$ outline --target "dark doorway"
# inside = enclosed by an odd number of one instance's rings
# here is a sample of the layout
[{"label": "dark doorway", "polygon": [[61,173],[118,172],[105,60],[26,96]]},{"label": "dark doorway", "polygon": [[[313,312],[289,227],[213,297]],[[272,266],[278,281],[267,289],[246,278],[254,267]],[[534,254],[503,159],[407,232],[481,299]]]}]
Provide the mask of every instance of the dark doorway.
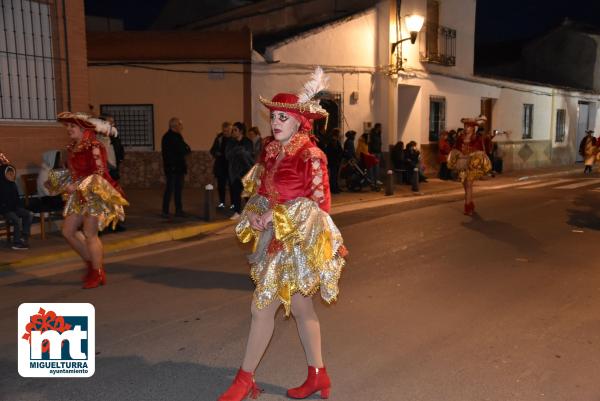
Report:
[{"label": "dark doorway", "polygon": [[[342,99],[341,94],[333,93],[325,93],[320,96],[320,104],[329,114],[328,119],[315,120],[313,128],[314,135],[324,129],[326,133],[330,133],[335,128],[341,128],[342,114],[342,110],[341,103]],[[327,126],[325,127],[326,122],[327,122]]]}]

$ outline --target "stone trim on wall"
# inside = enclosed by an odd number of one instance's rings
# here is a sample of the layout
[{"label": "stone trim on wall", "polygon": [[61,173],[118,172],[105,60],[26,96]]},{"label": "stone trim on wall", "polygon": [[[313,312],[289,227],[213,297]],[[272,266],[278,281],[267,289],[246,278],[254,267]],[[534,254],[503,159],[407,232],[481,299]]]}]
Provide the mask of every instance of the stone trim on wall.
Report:
[{"label": "stone trim on wall", "polygon": [[[159,188],[163,186],[165,182],[161,153],[156,151],[131,151],[126,153],[125,158],[120,168],[120,183],[125,189],[130,188],[146,189],[147,188]],[[188,172],[185,178],[185,185],[189,187],[198,188],[203,187],[209,183],[213,183],[214,179],[212,172],[213,170],[213,159],[208,151],[192,151],[187,158]]]}]

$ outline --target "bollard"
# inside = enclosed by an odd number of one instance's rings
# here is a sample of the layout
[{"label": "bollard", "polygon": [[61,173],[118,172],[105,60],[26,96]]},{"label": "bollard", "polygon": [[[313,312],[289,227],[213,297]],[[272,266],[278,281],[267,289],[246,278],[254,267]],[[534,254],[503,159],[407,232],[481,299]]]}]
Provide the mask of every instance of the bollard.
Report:
[{"label": "bollard", "polygon": [[204,198],[204,219],[209,222],[215,220],[214,194],[214,188],[212,184],[205,185]]},{"label": "bollard", "polygon": [[392,170],[388,170],[387,173],[385,183],[385,196],[389,196],[394,194],[394,173]]},{"label": "bollard", "polygon": [[419,189],[419,169],[420,168],[416,167],[413,169],[412,180],[412,191],[415,192],[420,192]]}]

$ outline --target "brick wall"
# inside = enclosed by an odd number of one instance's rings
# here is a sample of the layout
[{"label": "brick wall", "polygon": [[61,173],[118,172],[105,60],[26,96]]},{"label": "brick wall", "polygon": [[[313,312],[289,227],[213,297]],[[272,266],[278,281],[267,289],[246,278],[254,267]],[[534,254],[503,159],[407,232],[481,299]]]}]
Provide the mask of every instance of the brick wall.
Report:
[{"label": "brick wall", "polygon": [[[41,163],[42,152],[53,149],[64,149],[68,141],[67,133],[60,124],[49,122],[26,122],[4,121],[0,120],[0,151],[6,154],[10,161],[16,166],[20,173],[27,171],[37,171]],[[88,86],[84,4],[83,0],[67,0],[65,4],[69,61],[69,77],[71,100],[71,109],[78,111],[87,111],[89,102],[88,95]],[[58,112],[62,111],[67,108],[67,72],[57,69],[55,73],[57,88]],[[62,23],[59,23],[55,35],[61,42],[59,48],[63,49],[65,40]],[[57,11],[62,12],[62,2]]]}]

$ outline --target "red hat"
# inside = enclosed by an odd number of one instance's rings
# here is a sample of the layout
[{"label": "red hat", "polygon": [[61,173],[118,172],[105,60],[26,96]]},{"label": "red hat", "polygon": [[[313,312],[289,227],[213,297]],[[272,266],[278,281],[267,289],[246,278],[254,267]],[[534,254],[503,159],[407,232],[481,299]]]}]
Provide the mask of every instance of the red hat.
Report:
[{"label": "red hat", "polygon": [[74,113],[66,111],[59,113],[57,117],[57,121],[64,124],[69,123],[75,124],[79,126],[84,129],[96,129],[95,124],[88,119],[92,116],[85,113],[78,112]]},{"label": "red hat", "polygon": [[480,117],[472,118],[462,118],[461,121],[464,124],[465,128],[469,126],[475,126],[473,127],[482,126],[487,122],[487,117],[483,116],[478,116]]},{"label": "red hat", "polygon": [[273,97],[270,101],[262,97],[259,97],[260,102],[264,104],[271,111],[275,110],[288,112],[289,113],[298,115],[313,120],[325,118],[328,116],[328,112],[322,108],[318,102],[313,100],[302,103],[299,102],[299,98],[297,95],[288,93],[279,93]]},{"label": "red hat", "polygon": [[311,80],[305,83],[303,87],[302,92],[297,95],[288,93],[280,93],[274,96],[270,101],[259,95],[259,99],[270,111],[277,110],[286,112],[296,117],[300,121],[303,128],[311,128],[310,120],[322,119],[328,117],[328,112],[322,108],[318,101],[314,99],[317,94],[326,88],[328,79],[325,75],[321,67],[317,67],[311,76]]}]

